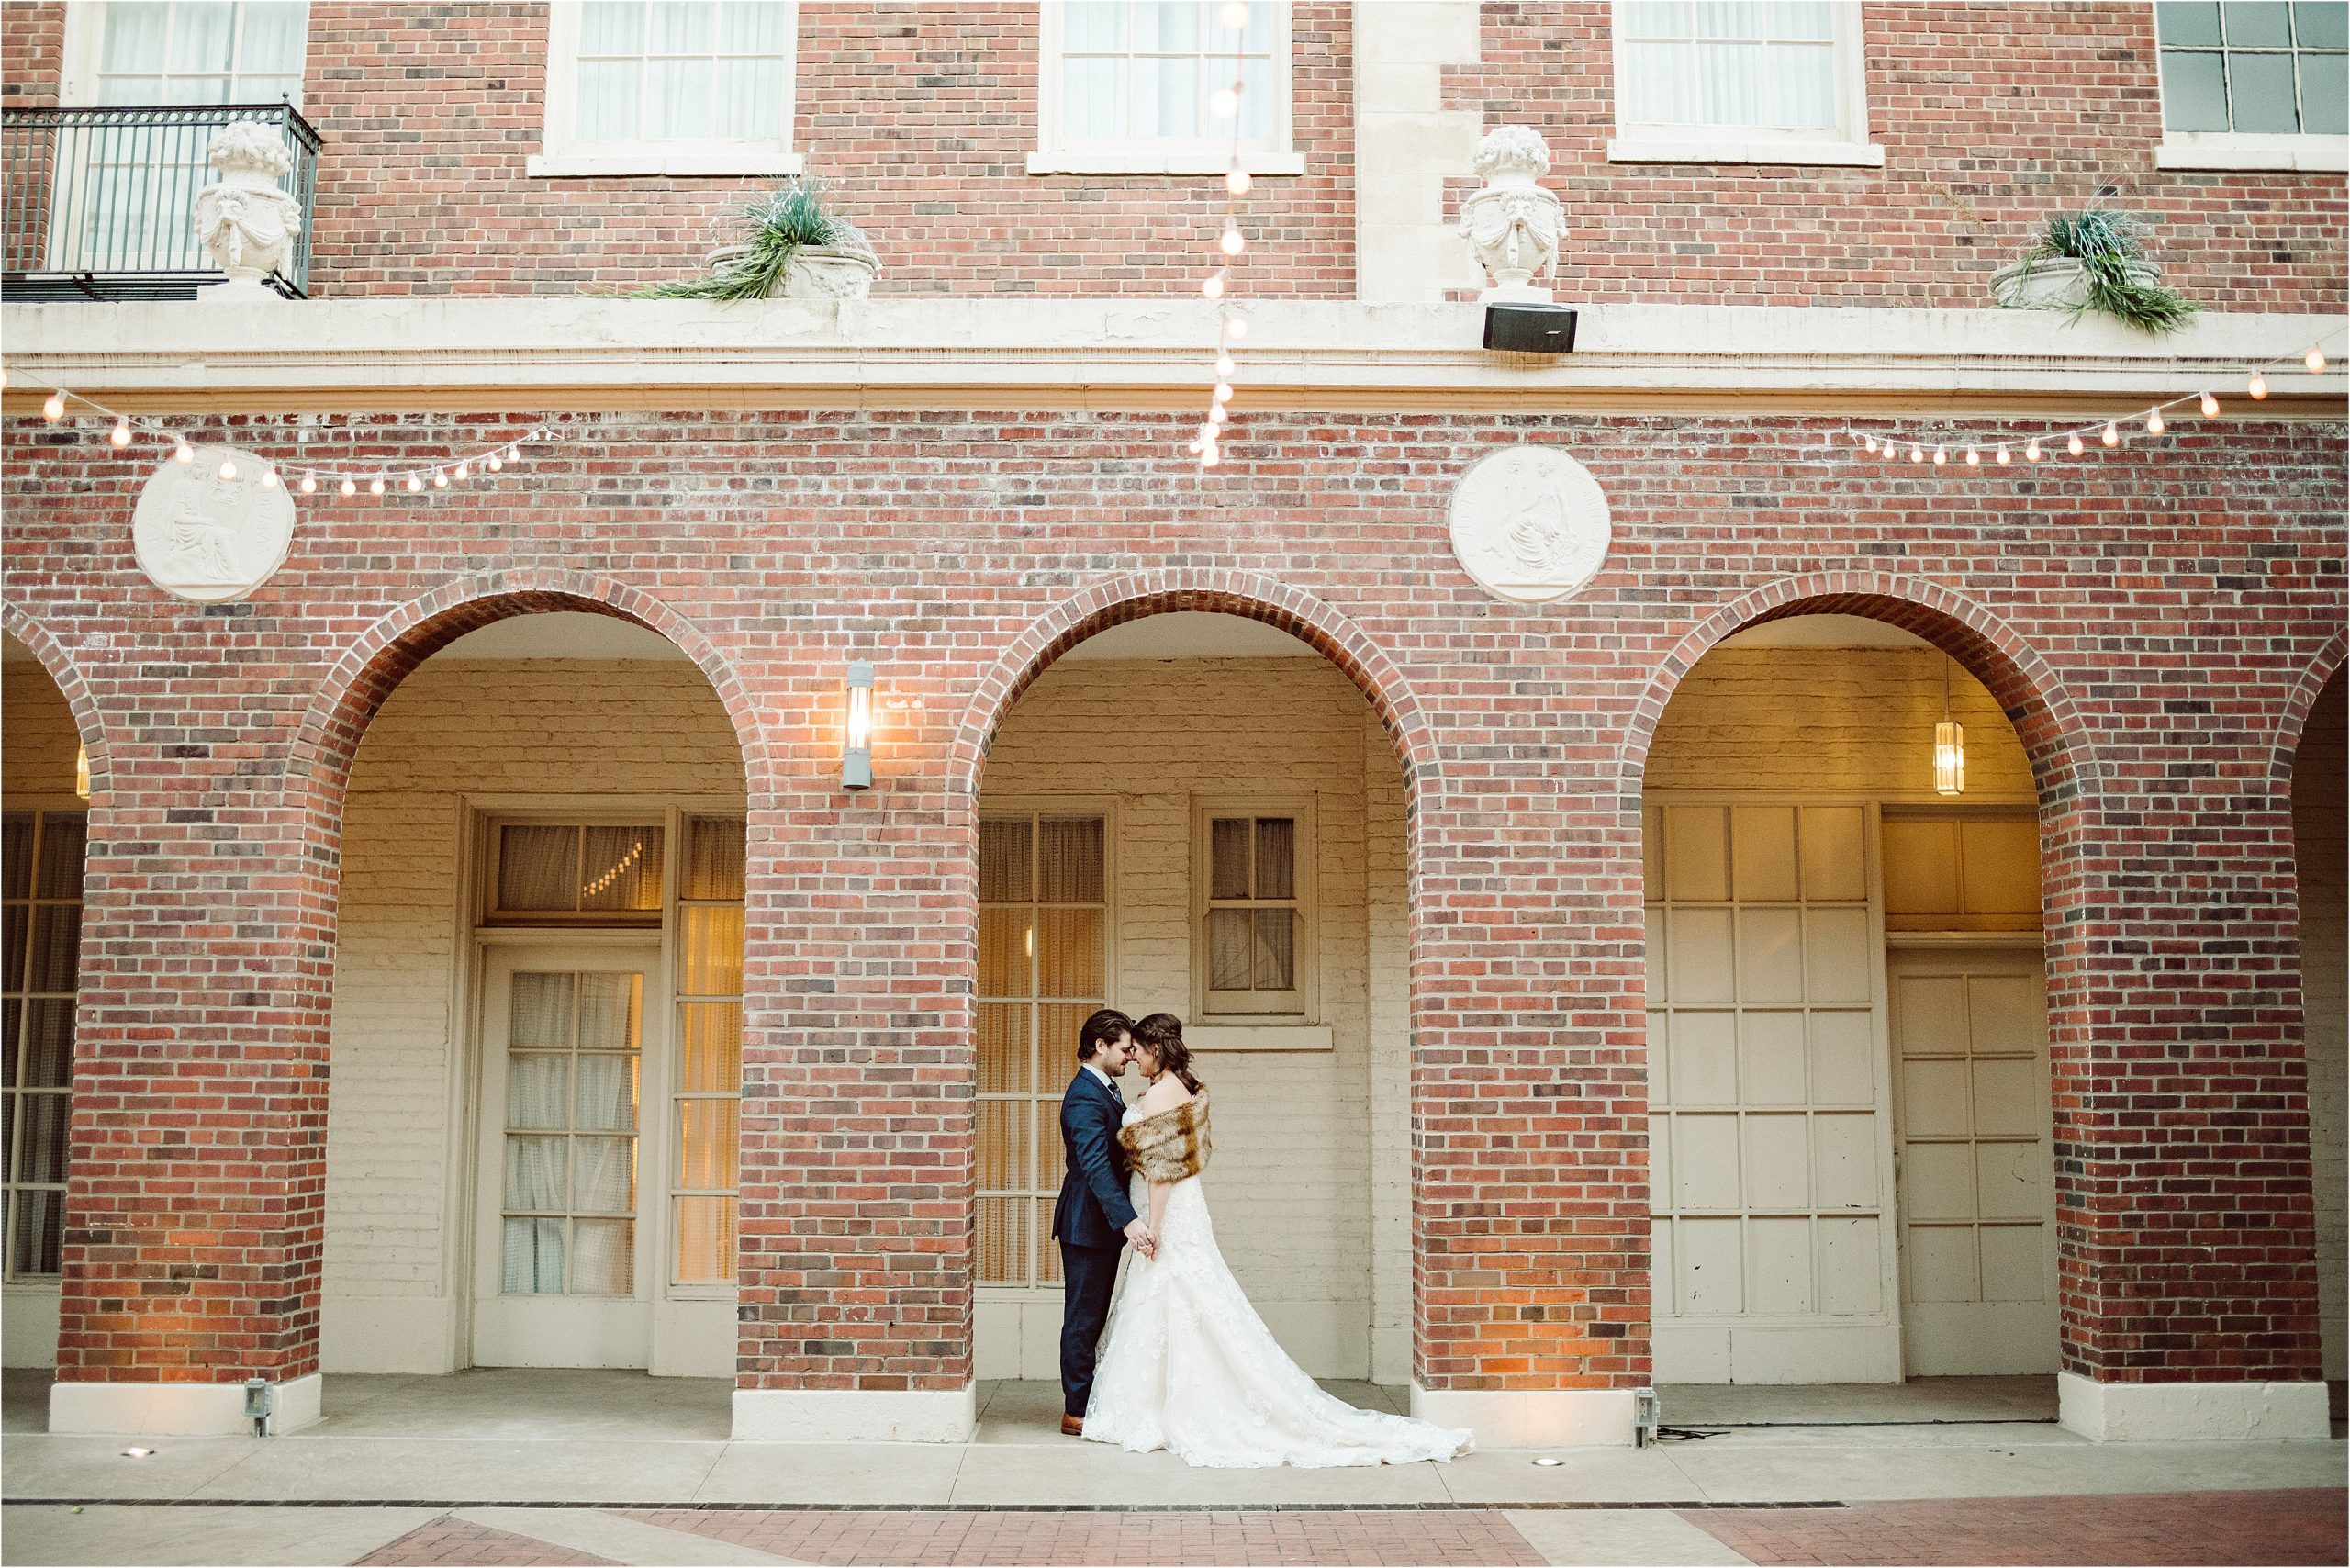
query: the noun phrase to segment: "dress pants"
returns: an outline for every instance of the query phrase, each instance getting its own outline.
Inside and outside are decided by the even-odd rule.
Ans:
[[[1097,1247],[1074,1245],[1063,1240],[1060,1244],[1064,1276],[1064,1310],[1060,1346],[1060,1364],[1067,1415],[1083,1417],[1094,1376],[1097,1357],[1114,1292],[1122,1246]]]

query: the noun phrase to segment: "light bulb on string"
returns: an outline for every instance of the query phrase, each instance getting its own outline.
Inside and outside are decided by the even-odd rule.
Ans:
[[[2160,409],[2156,408],[2150,410],[2145,421],[2145,429],[2149,434],[2161,434],[2167,428]]]
[[[2308,371],[2313,375],[2322,373],[2327,363],[2326,357],[2319,347],[2313,345],[2305,354],[2303,362]]]
[[[1979,450],[1970,447],[1964,454],[1964,461],[1970,466],[1979,466],[1980,461]]]
[[[1227,0],[1219,12],[1219,18],[1224,28],[1229,31],[1238,32],[1245,31],[1248,24],[1250,8],[1245,0]]]
[[[1948,460],[1948,453],[1945,447],[1939,446],[1934,450],[1932,460],[1936,465],[1945,465]]]
[[[1874,433],[1863,436],[1863,443],[1865,451],[1874,455],[1879,450],[1879,443]]]
[[[432,475],[432,484],[437,488],[446,488],[449,482],[448,475],[444,470],[435,469]]]
[[[2070,454],[2076,456],[2081,455],[2085,449],[2083,442],[2078,432],[2074,432],[2069,435],[2067,442],[2067,450]]]
[[[2100,438],[2102,443],[2109,448],[2120,445],[2121,438],[2117,423],[2109,420],[2105,427]]]
[[[2199,405],[2201,413],[2206,417],[2215,416],[2219,413],[2221,406],[2217,398],[2207,391],[2200,396]]]
[[[118,420],[109,436],[109,440],[112,445],[118,449],[129,445],[132,439],[131,427],[127,420]]]
[[[1227,352],[1219,354],[1214,367],[1219,376],[1229,378],[1237,368],[1237,363]]]
[[[1216,426],[1212,422],[1203,422],[1198,430],[1198,440],[1204,444],[1214,444],[1218,437]]]
[[[1245,249],[1245,238],[1237,226],[1227,225],[1221,237],[1219,246],[1225,255],[1237,258]]]
[[[1247,194],[1251,185],[1251,175],[1245,168],[1234,167],[1226,172],[1225,180],[1228,192],[1236,196]]]
[[[1213,115],[1218,118],[1230,118],[1237,114],[1239,96],[1237,87],[1226,87],[1218,90],[1212,95],[1209,106]]]
[[[1203,449],[1200,458],[1200,465],[1203,468],[1213,468],[1220,465],[1222,460],[1219,449],[1212,445]]]
[[[1925,458],[1926,454],[1922,448],[1913,444],[1910,449],[1909,456],[1911,462],[1922,462]]]
[[[417,493],[421,491],[423,487],[423,483],[420,477],[411,473],[407,478],[405,487],[410,493]]]
[[[339,492],[341,497],[348,498],[354,496],[356,492],[356,486],[354,481],[347,477],[341,481],[339,487]]]
[[[314,473],[306,473],[300,481],[298,487],[301,493],[307,495],[315,494],[318,488],[318,480]]]
[[[64,412],[65,405],[62,391],[54,391],[46,398],[41,406],[41,412],[45,420],[53,423],[61,420]]]
[[[1228,383],[1219,382],[1212,390],[1212,398],[1215,403],[1221,404],[1228,402],[1234,395],[1234,389]]]
[[[1223,331],[1225,336],[1236,341],[1245,338],[1248,329],[1248,323],[1240,318],[1227,316],[1223,324]]]
[[[371,480],[368,487],[369,493],[372,497],[380,497],[385,494],[386,487],[385,479],[379,476]]]
[[[1210,423],[1219,425],[1225,422],[1229,417],[1227,410],[1221,402],[1213,402],[1207,416]]]
[[[185,464],[192,463],[195,455],[195,448],[183,437],[177,437],[173,455],[175,461]]]
[[[470,465],[465,463],[460,463],[454,470],[453,475],[454,478],[460,481],[464,481],[470,478]]]
[[[224,459],[218,466],[218,476],[224,481],[234,481],[238,476],[238,471],[232,459]]]
[[[1998,465],[2005,465],[2011,464],[2011,453],[2009,447],[2001,444],[1996,451],[1996,461]]]
[[[2028,460],[2035,463],[2042,460],[2043,453],[2040,442],[2035,438],[2027,442],[2026,454]]]
[[[263,466],[259,476],[259,483],[263,489],[276,488],[279,481],[276,471],[273,467]]]
[[[2256,370],[2250,376],[2247,386],[2247,395],[2255,400],[2265,399],[2267,395],[2267,386],[2264,375]]]
[[[486,460],[486,466],[492,472],[501,471],[504,465],[504,459],[499,454],[492,452]]]
[[[1221,269],[1204,279],[1202,285],[1202,294],[1209,300],[1220,299],[1225,292],[1226,281],[1225,273]]]

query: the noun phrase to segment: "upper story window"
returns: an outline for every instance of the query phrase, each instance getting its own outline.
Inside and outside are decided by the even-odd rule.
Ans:
[[[1242,84],[1237,119],[1243,165],[1258,174],[1303,174],[1303,158],[1292,149],[1290,15],[1281,0],[1251,0],[1248,28],[1236,33],[1221,25],[1221,0],[1046,0],[1042,16],[1038,100],[1040,147],[1027,163],[1032,174],[1150,173],[1220,174],[1228,167],[1234,151],[1235,119],[1214,114],[1210,100],[1237,79]]]
[[[2255,3],[2164,2],[2155,8],[2165,140],[2157,156],[2160,167],[2341,170],[2350,166],[2350,6],[2339,0],[2259,0]]]
[[[61,97],[67,105],[141,106],[300,102],[308,6],[303,0],[118,0],[109,4],[75,6]]]
[[[530,174],[545,176],[647,174],[687,175],[797,174],[802,161],[790,151],[797,17],[790,0],[559,0],[551,7],[544,151],[530,160]]]
[[[1883,149],[1867,143],[1860,6],[1852,0],[1620,0],[1614,12],[1617,131],[1607,151],[1614,161],[1882,165]]]

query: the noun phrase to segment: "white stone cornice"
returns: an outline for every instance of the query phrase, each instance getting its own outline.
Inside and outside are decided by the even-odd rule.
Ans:
[[[26,374],[6,396],[11,412],[30,412],[39,395],[26,381],[53,382],[133,412],[562,409],[603,410],[782,408],[1187,409],[1200,403],[1216,325],[1212,307],[1194,301],[920,299],[722,304],[577,297],[473,299],[383,297],[252,306],[78,303],[0,306],[8,362]],[[1480,306],[1275,302],[1248,304],[1239,406],[1336,411],[1459,409],[1625,411],[2109,411],[2211,389],[2233,416],[2341,417],[2345,387],[2338,317],[2209,314],[2177,334],[2154,340],[2107,321],[2032,311],[1618,305],[1584,307],[1575,353],[1552,358],[1482,351]],[[2241,397],[2243,371],[2282,356],[2265,405]],[[2323,340],[2337,363],[2312,377],[2297,355]]]

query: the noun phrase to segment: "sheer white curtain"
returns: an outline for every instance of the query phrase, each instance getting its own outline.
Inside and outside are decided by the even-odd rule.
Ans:
[[[502,1256],[503,1290],[510,1294],[627,1294],[632,1290],[643,976],[628,972],[522,971],[513,975],[509,988]]]
[[[1243,84],[1238,133],[1244,140],[1265,141],[1273,135],[1276,8],[1265,0],[1251,4],[1249,27],[1237,37],[1218,22],[1219,0],[1067,0],[1060,12],[1060,135],[1063,141],[1225,139],[1232,135],[1232,122],[1210,118],[1208,97],[1232,83],[1237,58]]]
[[[1625,126],[1736,128],[1831,132],[1840,129],[1835,65],[1837,7],[1851,0],[1805,0],[1745,3],[1741,0],[1626,0],[1617,13],[1623,34],[1619,119]]]

